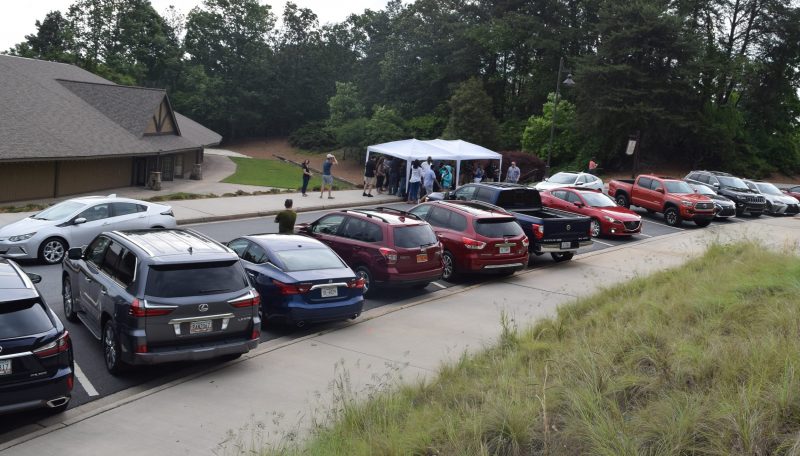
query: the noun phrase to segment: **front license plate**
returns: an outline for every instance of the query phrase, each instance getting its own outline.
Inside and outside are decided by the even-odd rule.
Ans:
[[[426,254],[418,254],[416,257],[417,264],[418,263],[423,263],[428,261],[428,255]]]
[[[334,297],[338,296],[338,287],[332,286],[334,287],[327,287],[321,288],[321,297],[323,298]]]
[[[510,253],[511,249],[510,247],[499,247],[499,253],[502,254],[506,254]]]
[[[212,324],[212,320],[205,320],[203,321],[195,321],[190,323],[190,334],[204,333],[211,332],[213,328]]]
[[[570,242],[561,242],[561,248],[564,249],[568,249],[572,248],[572,243]]]
[[[0,360],[0,375],[8,375],[12,374],[12,368],[11,361],[13,361],[9,359],[7,360]]]

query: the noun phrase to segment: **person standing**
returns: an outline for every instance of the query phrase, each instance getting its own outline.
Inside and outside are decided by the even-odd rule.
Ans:
[[[440,172],[442,189],[444,191],[450,190],[452,185],[453,180],[452,167],[448,164],[444,164],[441,168]]]
[[[383,192],[383,188],[386,175],[384,163],[384,158],[382,157],[377,160],[375,173],[376,177],[376,183],[375,187],[379,195]]]
[[[375,185],[376,177],[375,173],[376,169],[376,159],[374,155],[371,155],[367,162],[365,166],[364,179],[364,191],[361,196],[370,197],[374,197],[371,193],[372,189]]]
[[[436,174],[432,167],[427,167],[429,168],[423,170],[422,180],[426,195],[430,195],[434,190],[434,186],[437,182]]]
[[[475,183],[479,183],[483,180],[484,174],[484,172],[482,166],[478,163],[476,166],[473,176],[473,180]]]
[[[495,173],[495,169],[494,165],[492,161],[490,161],[485,170],[485,174],[484,179],[487,182],[492,182],[494,181]]]
[[[293,199],[285,199],[285,209],[277,214],[274,222],[279,224],[279,234],[294,234],[294,227],[297,215],[295,211],[292,209],[293,203]]]
[[[588,167],[588,172],[591,174],[596,174],[596,172],[598,165],[595,160],[595,156],[592,156],[589,162]]]
[[[510,166],[507,171],[506,181],[510,183],[518,183],[520,176],[521,172],[514,161],[512,161]]]
[[[310,160],[307,159],[302,162],[302,168],[303,172],[302,179],[302,187],[301,192],[303,197],[307,197],[307,190],[308,184],[312,175],[309,166]]]
[[[408,204],[419,204],[419,195],[420,185],[422,178],[422,168],[419,160],[414,160],[412,163],[412,167],[409,180],[409,191]]]
[[[325,190],[326,184],[328,187],[328,199],[335,199],[332,195],[333,183],[332,166],[338,164],[338,162],[333,154],[328,154],[325,161],[324,160],[322,168],[323,172],[322,177],[323,181],[322,181],[320,198],[323,198]]]
[[[400,173],[400,169],[403,165],[403,161],[399,158],[392,158],[389,171],[389,183],[388,190],[389,194],[393,195],[397,195],[398,184]]]
[[[405,197],[407,193],[407,178],[406,174],[408,165],[406,160],[401,160],[401,161],[398,173],[398,183],[396,196],[401,197]]]

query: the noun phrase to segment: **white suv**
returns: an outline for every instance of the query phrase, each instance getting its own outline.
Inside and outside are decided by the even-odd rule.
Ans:
[[[0,228],[0,256],[16,259],[39,259],[47,264],[56,264],[62,261],[69,247],[80,247],[86,245],[99,234],[106,231],[157,228],[176,228],[176,221],[170,206],[123,198],[119,198],[113,194],[106,196],[92,196],[75,198],[57,204],[29,217]]]

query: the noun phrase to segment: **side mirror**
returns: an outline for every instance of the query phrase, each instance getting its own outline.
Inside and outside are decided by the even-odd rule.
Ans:
[[[79,247],[73,247],[68,250],[68,259],[73,260],[79,260],[83,258],[83,249]]]
[[[302,224],[296,225],[295,230],[296,232],[304,234],[308,234],[311,230],[311,225],[309,224],[304,223]]]
[[[720,187],[720,184],[716,182],[712,184],[713,187],[718,188]]]
[[[660,188],[656,189],[656,192],[664,194],[662,193],[664,193],[664,189],[663,188]]]
[[[81,217],[76,219],[73,222],[74,225],[79,225],[87,222],[86,218]]]
[[[42,281],[42,277],[40,275],[33,273],[26,273],[28,277],[31,281],[32,283],[37,284],[41,282]]]
[[[581,202],[573,202],[573,203],[576,207],[580,208],[584,207],[584,204]]]

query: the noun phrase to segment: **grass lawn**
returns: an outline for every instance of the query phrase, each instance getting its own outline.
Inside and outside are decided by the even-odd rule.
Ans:
[[[704,257],[677,269],[633,281],[561,308],[556,318],[518,332],[507,327],[497,346],[442,369],[438,378],[427,383],[393,389],[363,402],[347,399],[336,405],[331,427],[318,428],[303,448],[264,449],[263,454],[351,455],[735,455],[800,454],[800,259],[795,255],[770,252],[750,243],[725,247],[713,246]]]
[[[291,189],[299,189],[302,184],[302,169],[298,166],[278,160],[249,158],[231,157],[237,166],[237,171],[222,182],[229,183]],[[321,184],[321,177],[315,173],[309,184],[309,191],[316,188],[318,192]],[[334,179],[334,189],[351,189],[351,185],[345,182]]]

